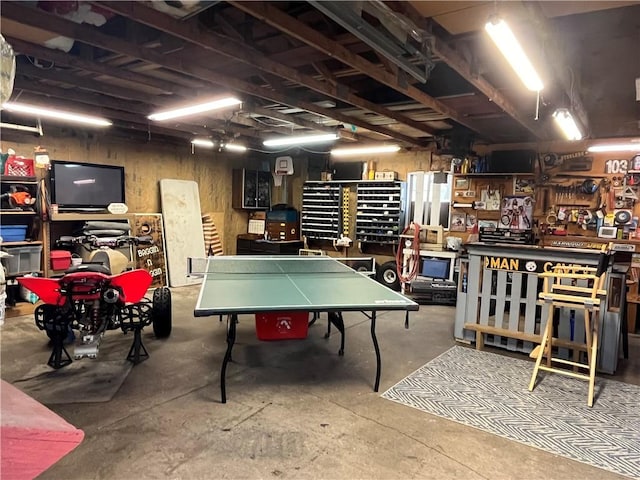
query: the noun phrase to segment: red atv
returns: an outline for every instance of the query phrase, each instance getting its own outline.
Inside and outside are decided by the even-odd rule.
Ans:
[[[136,269],[112,275],[110,269],[102,263],[84,263],[70,267],[61,278],[23,277],[17,279],[20,284],[37,295],[45,303],[35,308],[35,324],[47,333],[52,345],[52,352],[47,364],[56,370],[70,364],[72,360],[64,345],[75,337],[74,359],[86,357],[97,358],[99,345],[107,330],[121,329],[125,334],[133,330],[134,337],[127,359],[136,364],[150,356],[142,343],[141,330],[151,324],[156,338],[167,338],[172,330],[171,293],[167,287],[155,288],[151,299],[144,298],[152,282],[152,277],[146,270]],[[124,246],[151,243],[151,237],[138,237],[122,236],[106,240],[93,236],[64,237],[55,244],[60,247],[69,247],[75,245],[89,246],[91,250],[100,249],[119,248]]]

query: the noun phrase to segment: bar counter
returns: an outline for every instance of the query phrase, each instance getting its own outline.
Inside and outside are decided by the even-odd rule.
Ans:
[[[597,249],[573,248],[476,242],[466,244],[467,258],[461,258],[454,335],[457,341],[468,342],[479,340],[479,347],[484,344],[529,354],[539,341],[541,328],[546,320],[546,308],[537,298],[542,284],[537,275],[558,265],[597,267],[601,252]],[[625,277],[630,264],[613,262],[607,271],[605,285],[607,291],[606,306],[600,313],[600,346],[598,358],[598,371],[611,374],[615,373],[618,361],[622,319],[625,313]],[[584,313],[579,310],[560,309],[558,315],[557,337],[568,342],[580,342],[584,337]]]

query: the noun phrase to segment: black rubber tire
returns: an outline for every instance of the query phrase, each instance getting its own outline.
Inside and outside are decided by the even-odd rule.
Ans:
[[[396,261],[390,261],[383,264],[377,271],[377,278],[378,282],[393,290],[398,291],[400,290],[400,280],[397,272]]]
[[[154,334],[158,338],[164,338],[169,337],[172,329],[172,312],[171,293],[168,287],[158,287],[153,293],[153,301],[152,322]]]
[[[350,267],[354,270],[360,272],[370,272],[372,267],[372,261],[360,260],[358,261],[354,261],[349,264]]]

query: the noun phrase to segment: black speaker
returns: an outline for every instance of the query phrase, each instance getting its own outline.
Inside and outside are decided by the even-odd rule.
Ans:
[[[487,173],[534,173],[536,153],[534,150],[500,150],[492,152],[487,158],[486,169]]]

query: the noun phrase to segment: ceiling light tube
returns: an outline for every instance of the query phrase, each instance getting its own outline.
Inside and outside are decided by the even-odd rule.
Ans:
[[[381,146],[358,147],[344,148],[340,148],[332,149],[330,153],[333,156],[341,156],[364,155],[371,154],[394,153],[400,150],[400,147],[397,145],[379,145]]]
[[[264,146],[275,146],[298,145],[334,141],[338,139],[338,134],[318,134],[316,135],[295,136],[289,137],[284,137],[275,139],[265,140],[263,143]]]
[[[201,139],[195,138],[191,141],[192,145],[209,148],[213,148],[215,145],[213,141],[206,139]]]
[[[564,108],[558,108],[552,115],[556,123],[562,131],[565,136],[567,140],[571,140],[573,141],[582,139],[582,134],[569,110]]]
[[[175,109],[173,110],[164,111],[152,114],[147,117],[148,119],[156,121],[163,121],[180,117],[188,116],[237,105],[243,102],[239,99],[232,97],[222,99]]]
[[[224,149],[228,151],[239,152],[243,152],[247,151],[247,147],[243,145],[233,143],[229,143],[224,145]]]
[[[595,145],[588,147],[587,151],[592,153],[599,152],[640,152],[640,140],[639,142],[635,142],[615,144],[609,144]]]
[[[494,18],[485,24],[485,29],[497,47],[510,64],[513,69],[527,88],[532,91],[539,91],[543,89],[543,84],[541,80],[527,56],[511,30],[505,21],[497,18]]]
[[[2,109],[11,112],[29,114],[39,117],[51,118],[57,120],[96,126],[111,126],[112,122],[102,118],[84,115],[66,111],[52,109],[25,104],[12,102],[7,102],[2,105]]]

